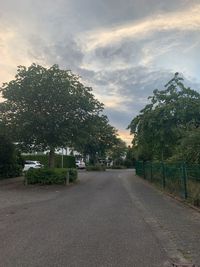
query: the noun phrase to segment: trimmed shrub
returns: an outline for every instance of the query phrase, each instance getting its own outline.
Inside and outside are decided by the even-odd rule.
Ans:
[[[71,183],[76,181],[78,177],[78,173],[76,169],[29,169],[25,174],[25,183],[28,184],[38,184],[42,185],[61,184],[66,184],[67,176],[67,172],[69,172],[69,182],[71,182]]]
[[[11,164],[4,164],[3,167],[0,167],[0,179],[9,178],[18,177],[22,175],[22,166],[18,164],[16,164],[15,162]]]
[[[89,171],[105,171],[106,169],[106,167],[101,165],[93,165],[95,166],[91,165],[90,166],[86,166],[86,170]]]
[[[16,177],[22,175],[23,161],[20,160],[20,153],[16,151],[15,145],[4,135],[0,135],[0,179]]]
[[[48,168],[48,155],[44,154],[45,155],[23,155],[23,159],[26,160],[40,161],[42,165],[44,165],[45,168]],[[75,162],[75,157],[73,156],[64,155],[63,158],[63,167],[66,168],[74,168],[76,167]],[[55,168],[62,168],[62,155],[55,154]]]

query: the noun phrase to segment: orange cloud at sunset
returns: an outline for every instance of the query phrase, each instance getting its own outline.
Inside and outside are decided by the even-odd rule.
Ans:
[[[133,139],[133,135],[130,135],[130,131],[128,130],[120,130],[119,133],[119,137],[126,142],[127,145],[132,145],[132,143],[131,143]]]

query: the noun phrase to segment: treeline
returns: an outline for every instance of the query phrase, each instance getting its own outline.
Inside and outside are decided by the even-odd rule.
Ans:
[[[49,167],[54,167],[55,163],[55,149],[69,147],[79,152],[84,156],[89,155],[91,162],[95,163],[98,157],[104,157],[112,148],[120,145],[121,141],[117,135],[117,131],[109,122],[107,116],[103,114],[104,108],[103,104],[95,98],[90,87],[84,85],[81,81],[80,77],[69,70],[61,70],[58,65],[54,65],[49,68],[34,64],[29,67],[19,66],[14,80],[4,84],[0,89],[0,92],[4,98],[4,102],[0,103],[0,127],[5,136],[9,138],[12,143],[16,143],[21,152],[49,151]]]
[[[200,94],[196,91],[184,85],[183,77],[182,79],[177,72],[174,76],[166,85],[164,90],[159,90],[157,89],[153,91],[153,96],[149,96],[150,103],[145,106],[140,112],[138,116],[133,119],[128,127],[134,136],[133,143],[133,150],[136,158],[142,160],[154,160],[183,161],[193,163],[200,163]]]

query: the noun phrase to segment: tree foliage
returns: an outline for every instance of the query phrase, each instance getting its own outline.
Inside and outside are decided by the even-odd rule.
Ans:
[[[110,157],[113,161],[115,165],[121,165],[117,163],[122,162],[123,162],[124,159],[126,155],[127,151],[127,146],[126,144],[122,139],[118,138],[117,139],[114,145],[109,151],[108,156],[109,154],[109,159]]]
[[[131,167],[135,166],[135,162],[136,160],[134,152],[134,147],[130,146],[128,146],[126,154],[126,159],[125,157],[124,165],[127,167]]]
[[[53,165],[53,157],[55,148],[59,147],[63,147],[67,145],[73,146],[83,133],[85,134],[86,126],[90,121],[94,121],[94,118],[98,117],[100,113],[103,109],[103,105],[93,96],[91,88],[85,86],[80,82],[80,78],[68,70],[61,70],[56,64],[49,68],[45,68],[39,65],[33,64],[29,67],[19,66],[17,72],[15,79],[9,82],[4,84],[0,91],[6,101],[0,104],[0,119],[6,126],[12,135],[13,139],[19,143],[24,149],[37,151],[46,150],[50,150],[51,165]]]
[[[95,163],[98,159],[100,157],[104,157],[107,151],[116,144],[117,140],[117,130],[109,124],[109,122],[107,116],[103,115],[96,115],[98,116],[94,116],[87,121],[85,123],[82,128],[78,128],[82,133],[78,139],[75,143],[75,147],[78,151],[82,152],[83,155],[89,155],[91,162]]]
[[[150,103],[142,110],[138,116],[134,118],[128,127],[134,135],[134,140],[135,150],[139,158],[146,160],[157,159],[163,160],[169,158],[175,154],[177,146],[180,144],[181,140],[184,136],[184,133],[188,131],[188,129],[195,129],[200,127],[200,94],[190,88],[185,87],[183,83],[183,77],[182,79],[177,72],[174,77],[165,86],[166,89],[162,90],[157,89],[153,91],[153,96],[149,97]]]
[[[200,164],[200,128],[189,128],[191,129],[183,133],[183,136],[180,141],[176,148],[175,152],[171,158],[169,159],[172,161],[183,161],[194,164]]]

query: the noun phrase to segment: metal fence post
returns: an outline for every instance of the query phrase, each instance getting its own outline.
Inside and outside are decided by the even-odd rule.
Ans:
[[[69,185],[69,170],[67,170],[66,177],[66,185]]]
[[[186,162],[182,163],[182,175],[184,190],[184,197],[186,200],[188,196],[187,187],[187,175],[186,164],[185,163]]]
[[[167,187],[166,186],[166,179],[165,166],[164,162],[162,162],[162,174],[163,188]]]

